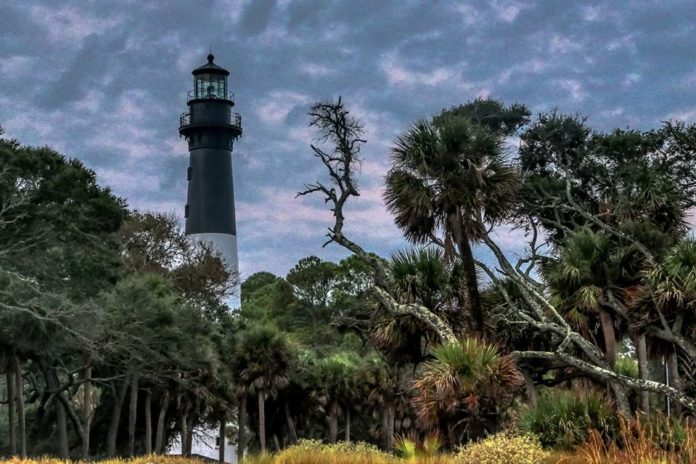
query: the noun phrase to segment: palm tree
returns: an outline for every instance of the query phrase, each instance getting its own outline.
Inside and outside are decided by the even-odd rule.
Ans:
[[[653,311],[660,310],[677,336],[682,336],[694,344],[694,332],[693,328],[696,323],[696,239],[684,239],[671,248],[661,263],[646,273],[649,285],[654,289],[651,294],[646,295],[647,304],[652,298]],[[679,368],[681,367],[692,389],[696,381],[696,370],[693,359],[686,358],[679,362],[680,350],[674,343],[657,343],[653,340],[653,345],[659,348],[664,346],[667,350],[670,374],[671,385],[680,390],[684,389]],[[658,316],[652,313],[653,319]]]
[[[612,369],[616,361],[617,339],[614,314],[608,305],[607,292],[613,290],[615,295],[622,295],[620,278],[624,271],[616,254],[617,250],[605,235],[583,228],[566,237],[563,248],[558,259],[548,261],[544,267],[545,274],[551,286],[554,301],[565,317],[574,328],[591,339],[596,339],[593,329],[598,323],[601,330],[601,338],[606,361]]]
[[[421,372],[414,382],[416,393],[411,401],[422,426],[430,432],[442,432],[451,448],[456,447],[464,439],[476,439],[496,431],[501,421],[501,410],[510,404],[515,392],[523,383],[523,377],[512,358],[500,355],[494,345],[472,339],[466,339],[457,343],[445,344],[432,350],[433,359],[425,363]]]
[[[315,362],[314,369],[314,383],[318,391],[320,401],[327,412],[329,427],[329,442],[334,444],[337,440],[338,430],[338,418],[342,408],[346,418],[346,428],[350,429],[349,418],[350,402],[354,388],[355,374],[357,367],[357,360],[349,353],[338,353]]]
[[[268,397],[276,397],[279,391],[286,387],[289,382],[289,376],[292,360],[292,352],[289,342],[279,333],[270,327],[255,327],[242,335],[235,358],[234,364],[240,380],[251,395],[257,395],[259,420],[259,439],[261,452],[265,452],[266,446],[265,402]]]
[[[464,297],[462,271],[459,261],[446,262],[443,249],[432,247],[396,252],[387,264],[387,269],[391,290],[397,300],[403,303],[416,303],[421,304],[449,322],[456,330],[461,330],[465,324],[459,308]],[[373,312],[372,318],[374,322],[370,336],[374,345],[394,362],[401,364],[411,363],[416,365],[426,359],[428,347],[439,342],[437,335],[414,316],[395,316],[387,311]]]
[[[359,387],[372,407],[376,408],[380,413],[382,421],[381,432],[382,432],[383,448],[387,451],[392,451],[394,443],[396,410],[399,405],[399,399],[403,392],[398,380],[399,366],[389,365],[380,359],[373,358],[365,361],[357,373]]]
[[[511,206],[512,193],[518,188],[518,177],[513,167],[506,161],[503,151],[504,136],[511,132],[521,124],[522,120],[511,125],[484,124],[480,121],[493,121],[496,117],[491,108],[486,109],[490,118],[474,117],[477,108],[492,101],[478,101],[442,113],[431,121],[420,120],[402,136],[398,137],[392,150],[392,167],[386,178],[385,200],[388,208],[395,216],[395,220],[409,241],[419,244],[435,242],[444,245],[448,257],[452,257],[457,249],[464,269],[467,299],[464,308],[473,318],[473,328],[480,332],[485,327],[475,263],[470,244],[479,240],[483,231],[479,218],[489,223],[496,223],[506,217]],[[495,101],[494,106],[500,111],[508,110]]]

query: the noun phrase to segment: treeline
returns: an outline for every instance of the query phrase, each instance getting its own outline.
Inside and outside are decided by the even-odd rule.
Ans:
[[[175,435],[182,436],[184,454],[189,451],[197,429],[216,427],[237,443],[240,452],[279,449],[304,438],[372,442],[392,451],[395,437],[411,437],[416,443],[430,436],[449,449],[498,431],[524,408],[522,425],[552,445],[568,436],[565,423],[585,421],[575,439],[597,424],[589,412],[569,421],[555,407],[587,411],[593,401],[605,424],[616,411],[629,419],[659,412],[666,398],[676,415],[691,416],[696,408],[696,312],[696,249],[688,219],[696,203],[696,127],[671,122],[656,130],[593,131],[582,118],[553,113],[532,117],[526,106],[479,99],[419,121],[393,143],[391,168],[385,179],[385,203],[413,248],[382,258],[361,247],[343,228],[352,221],[344,206],[360,197],[358,170],[364,144],[362,126],[339,101],[314,104],[308,116],[323,143],[310,148],[329,175],[306,186],[300,195],[320,194],[335,215],[327,239],[352,253],[338,264],[311,257],[302,259],[284,278],[263,272],[250,277],[241,285],[241,310],[231,313],[225,304],[237,277],[228,273],[212,249],[183,235],[174,217],[128,211],[124,201],[96,183],[93,172],[47,148],[32,148],[4,138],[0,143],[0,367],[5,374],[0,443],[6,454],[50,454],[78,457],[162,452]],[[515,249],[501,248],[500,234],[515,234]],[[478,249],[493,257],[482,261]],[[663,377],[663,359],[670,379]]]
[[[236,281],[207,244],[195,243],[183,234],[174,216],[129,212],[124,201],[96,183],[95,174],[77,161],[68,159],[48,148],[25,147],[14,140],[0,139],[0,369],[6,377],[1,386],[4,409],[0,423],[2,454],[25,455],[55,454],[64,458],[123,455],[164,450],[176,428],[191,440],[190,431],[197,423],[229,416],[229,376],[226,332],[231,319],[225,303]]]

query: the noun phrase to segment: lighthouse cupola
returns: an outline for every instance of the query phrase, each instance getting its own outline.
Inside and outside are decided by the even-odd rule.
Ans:
[[[228,94],[227,83],[227,79],[230,72],[214,63],[214,55],[211,54],[207,55],[208,63],[200,67],[195,69],[192,73],[194,77],[194,90],[192,91],[194,99],[220,99],[233,101],[233,94]]]

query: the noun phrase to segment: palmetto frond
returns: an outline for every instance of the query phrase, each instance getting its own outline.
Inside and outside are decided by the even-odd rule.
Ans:
[[[417,393],[412,401],[419,419],[425,428],[434,429],[444,414],[458,426],[480,419],[511,399],[512,394],[524,381],[513,359],[500,355],[493,345],[473,339],[467,339],[459,342],[442,345],[432,350],[433,359],[424,364],[423,370],[413,383]]]

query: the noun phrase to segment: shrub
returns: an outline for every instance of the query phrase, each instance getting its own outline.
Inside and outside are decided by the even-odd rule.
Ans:
[[[517,436],[501,433],[464,447],[458,452],[455,458],[454,464],[542,464],[549,455],[542,447],[538,439],[530,435],[523,435]]]
[[[395,454],[402,459],[411,462],[422,462],[426,458],[434,458],[439,455],[442,447],[442,442],[437,435],[429,435],[421,442],[416,439],[404,437],[397,437],[394,446]]]
[[[275,458],[274,464],[353,464],[357,463],[364,464],[392,464],[395,460],[391,455],[380,450],[375,446],[364,443],[349,443],[341,442],[334,444],[324,444],[316,440],[301,440],[298,444],[281,451]]]
[[[598,431],[606,442],[616,438],[618,427],[617,421],[613,410],[600,393],[588,390],[571,390],[551,389],[543,392],[540,396],[536,407],[526,407],[522,412],[519,424],[523,431],[536,435],[545,447],[558,447],[564,449],[571,449],[587,441],[589,431],[593,429]]]

